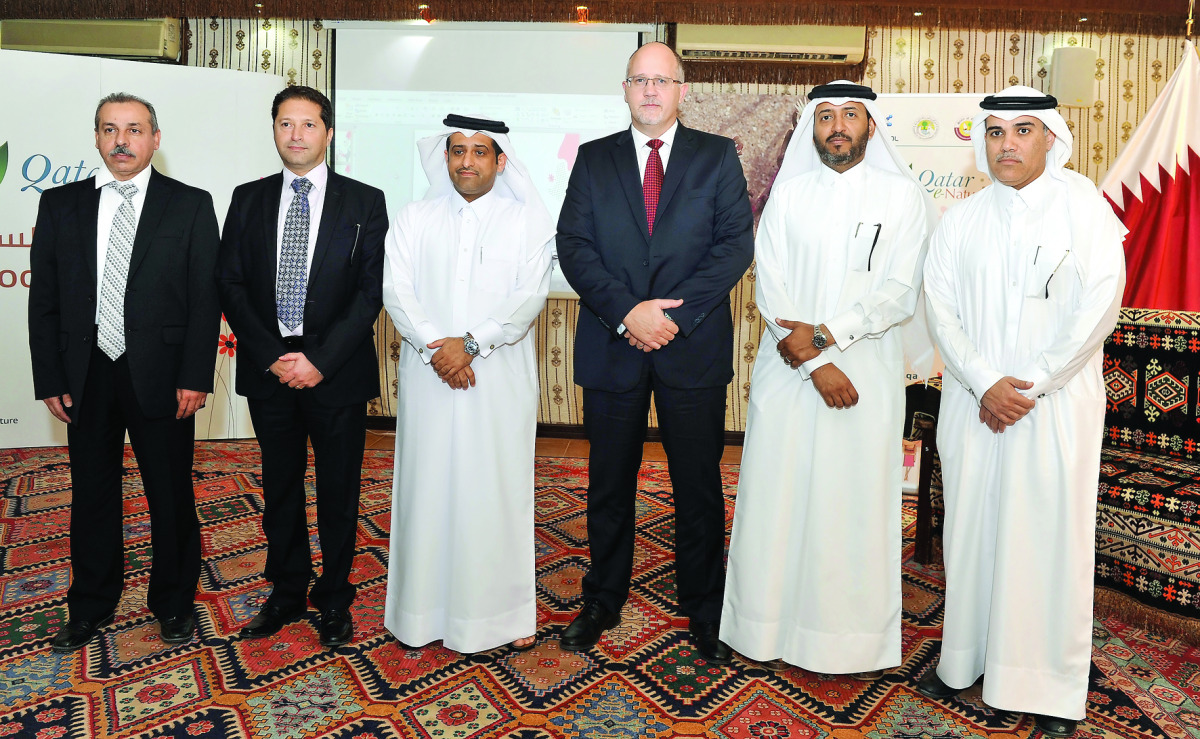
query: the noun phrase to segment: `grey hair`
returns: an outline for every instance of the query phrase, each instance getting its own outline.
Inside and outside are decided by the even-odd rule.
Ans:
[[[94,120],[94,130],[99,131],[100,116],[100,112],[103,106],[110,103],[139,103],[146,107],[150,115],[151,134],[159,132],[157,116],[154,106],[147,101],[137,96],[128,93],[120,92],[115,92],[107,95],[100,100],[96,108]]]

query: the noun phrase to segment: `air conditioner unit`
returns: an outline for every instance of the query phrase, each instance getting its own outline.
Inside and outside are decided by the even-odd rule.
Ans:
[[[676,50],[685,61],[709,62],[714,61],[741,61],[845,65],[861,63],[865,55],[866,43],[866,28],[862,26],[830,26],[808,25],[782,26],[739,26],[678,24],[676,28]]]
[[[181,44],[181,20],[174,18],[139,20],[5,20],[0,23],[0,48],[14,50],[103,56],[136,59],[179,60]]]

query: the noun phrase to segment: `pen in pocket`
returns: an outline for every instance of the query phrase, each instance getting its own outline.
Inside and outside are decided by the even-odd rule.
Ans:
[[[357,244],[359,237],[361,228],[361,224],[356,223],[355,226],[356,230],[355,237],[350,257],[350,263],[353,264],[357,249]]]

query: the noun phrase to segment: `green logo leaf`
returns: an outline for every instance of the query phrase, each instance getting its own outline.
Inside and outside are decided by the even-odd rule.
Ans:
[[[6,141],[3,145],[0,145],[0,183],[2,183],[6,172],[8,161],[8,145]]]

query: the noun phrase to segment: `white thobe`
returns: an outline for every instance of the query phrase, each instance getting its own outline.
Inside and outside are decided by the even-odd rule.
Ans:
[[[385,625],[402,643],[419,646],[441,638],[446,647],[461,652],[483,651],[536,633],[534,529],[534,450],[538,396],[534,341],[526,334],[544,305],[549,287],[553,233],[531,233],[529,213],[521,203],[489,193],[469,203],[456,194],[408,204],[395,219],[385,241],[384,304],[405,343],[400,355],[395,465]],[[426,345],[447,337],[460,337],[469,331],[481,346],[471,365],[477,384],[463,392],[443,383],[429,364],[436,350]]]
[[[917,303],[927,229],[922,191],[912,179],[862,163],[841,174],[824,166],[776,185],[764,210],[756,239],[756,300],[765,328],[754,368],[721,622],[721,639],[743,654],[760,662],[777,658],[817,672],[846,673],[891,667],[901,663],[901,546],[902,427],[904,411],[904,358],[897,324],[911,316]],[[795,371],[780,359],[776,343],[791,333],[774,322],[778,318],[825,325],[837,344]],[[830,362],[847,375],[859,394],[857,406],[841,410],[828,408],[810,378],[810,371]]]
[[[1105,394],[1102,378],[1102,343],[1116,323],[1124,281],[1123,228],[1087,178],[1060,169],[1045,174],[1018,191],[997,182],[947,212],[931,240],[924,276],[929,320],[946,366],[938,434],[945,498],[944,542],[947,588],[939,677],[951,687],[964,688],[984,674],[983,700],[993,707],[1079,720],[1084,718],[1090,665],[1095,521]],[[993,434],[979,419],[979,399],[1005,375],[1035,383],[1025,394],[1037,403],[1027,415],[1000,434]]]

